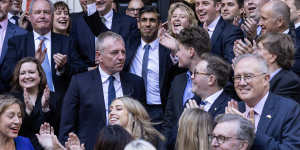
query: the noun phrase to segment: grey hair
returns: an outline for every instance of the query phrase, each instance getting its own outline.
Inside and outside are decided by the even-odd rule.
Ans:
[[[52,15],[54,11],[54,6],[52,2],[53,1],[47,0],[43,0],[46,1],[48,4],[49,2],[51,14]],[[32,0],[30,6],[29,10],[29,14],[33,13],[32,12],[32,10],[33,4],[37,1],[41,1],[39,0]]]
[[[264,73],[268,74],[269,72],[267,71],[269,71],[267,63],[265,59],[261,56],[257,54],[245,54],[241,55],[238,55],[240,56],[236,57],[233,63],[234,67],[235,69],[235,67],[240,61],[244,59],[249,58],[255,59],[258,64],[259,62],[259,65],[258,65],[261,72]]]
[[[217,124],[226,122],[230,122],[234,123],[235,122],[239,124],[239,128],[236,130],[236,134],[237,138],[244,140],[248,142],[248,150],[250,149],[254,141],[255,135],[255,126],[248,120],[239,115],[235,114],[219,114],[215,119],[215,121]]]
[[[284,21],[285,25],[287,25],[287,27],[290,23],[290,9],[288,5],[284,2],[283,2],[280,0],[273,0],[268,3],[269,4],[270,2],[270,5],[268,6],[272,7],[273,15],[276,15],[272,17],[278,16],[276,17],[282,17]]]
[[[96,51],[98,50],[102,52],[104,50],[105,46],[104,42],[106,38],[113,38],[113,39],[122,41],[124,44],[125,45],[124,41],[121,35],[118,34],[110,31],[105,31],[107,32],[101,33],[101,34],[97,36],[95,43]]]
[[[156,150],[156,148],[150,143],[144,140],[140,139],[136,140],[135,140],[129,143],[125,146],[124,150]]]

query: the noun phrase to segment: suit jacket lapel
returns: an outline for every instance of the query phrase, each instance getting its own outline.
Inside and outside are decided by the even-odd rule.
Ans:
[[[219,108],[220,110],[222,106],[225,106],[223,105],[222,104],[228,101],[226,101],[227,98],[226,93],[225,95],[224,90],[222,93],[215,101],[211,106],[208,112],[211,114],[214,114],[213,116],[215,116],[215,111],[216,112],[218,112]]]
[[[274,87],[275,87],[278,80],[280,80],[281,76],[281,74],[284,74],[285,72],[282,68],[270,81],[270,91],[273,91]]]
[[[272,119],[272,117],[276,111],[275,106],[274,104],[276,103],[276,99],[272,99],[272,95],[270,92],[269,94],[266,101],[264,105],[263,111],[261,115],[260,120],[257,127],[257,133],[265,133],[268,128],[268,126],[269,126]]]
[[[179,93],[178,94],[178,102],[179,102],[178,106],[180,111],[182,112],[184,108],[183,105],[183,97],[185,89],[187,83],[187,79],[186,74],[185,72],[181,77],[179,83],[182,83],[182,85],[177,85],[177,88],[180,90],[177,90],[181,92]]]
[[[91,70],[92,76],[92,84],[94,84],[96,85],[92,87],[95,87],[95,92],[96,90],[95,95],[96,95],[95,99],[99,101],[97,101],[95,102],[99,104],[98,106],[102,107],[104,109],[98,109],[98,110],[103,112],[99,113],[100,114],[106,114],[105,106],[104,97],[102,83],[101,76],[98,68],[96,69],[92,71]],[[104,115],[105,117],[106,119],[106,115]]]
[[[120,76],[121,84],[124,97],[125,96],[130,96],[130,97],[132,96],[134,92],[134,88],[131,86],[130,81],[129,81],[125,72],[120,72]]]
[[[221,35],[225,24],[224,25],[224,20],[222,18],[221,16],[218,22],[212,35],[211,40],[212,49],[214,49],[214,46],[218,44],[214,44],[216,43],[218,38],[222,36],[219,35]]]
[[[119,15],[117,13],[113,12],[113,16],[111,30],[112,32],[119,33],[118,31],[119,29],[118,30],[119,24],[118,26]]]
[[[9,22],[8,21],[7,29],[5,35],[4,41],[3,43],[2,50],[1,54],[2,52],[0,59],[0,64],[2,64],[4,57],[6,54],[8,48],[8,44],[6,43],[8,43],[8,39],[12,37],[15,33],[16,31],[14,26]]]
[[[54,54],[58,53],[59,47],[57,46],[59,46],[61,41],[59,41],[59,40],[55,34],[55,33],[52,32],[51,35],[51,54],[49,59],[51,59],[51,67],[52,77],[54,77],[56,73],[55,70],[55,63],[53,57]],[[54,79],[53,80],[54,82]]]
[[[36,50],[35,46],[33,32],[28,32],[27,37],[27,45],[28,43],[27,48],[28,56],[35,57],[35,48]]]
[[[167,66],[166,62],[167,64],[166,60],[167,62],[167,57],[171,57],[169,56],[165,56],[169,53],[167,53],[167,49],[160,44],[159,45],[159,84],[160,90],[162,89],[164,81],[163,81],[165,74],[165,70],[167,69],[166,64]]]

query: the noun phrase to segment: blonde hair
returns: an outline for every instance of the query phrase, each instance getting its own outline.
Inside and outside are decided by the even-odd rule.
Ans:
[[[176,143],[176,149],[179,150],[209,150],[210,145],[209,141],[208,136],[212,131],[212,128],[213,122],[209,113],[202,110],[198,108],[193,108],[189,109],[186,109],[182,114],[179,120],[179,125]]]
[[[22,116],[23,118],[24,116],[24,106],[22,102],[18,99],[15,97],[11,95],[5,94],[7,95],[0,95],[0,117],[3,114],[8,107],[14,104],[18,104],[20,108]]]
[[[171,5],[168,12],[168,31],[172,36],[176,36],[175,35],[172,31],[171,28],[171,24],[170,24],[173,13],[177,8],[184,10],[187,14],[188,18],[189,25],[191,25],[188,27],[194,27],[198,26],[198,22],[196,18],[195,13],[192,8],[185,4],[181,2],[176,2],[172,4]]]
[[[146,110],[143,106],[139,101],[129,97],[122,97],[115,99],[122,101],[125,108],[127,109],[128,113],[128,127],[131,133],[134,138],[141,138],[152,143],[153,145],[157,145],[158,139],[163,140],[165,139],[163,135],[153,127],[153,123],[151,123],[151,120]]]

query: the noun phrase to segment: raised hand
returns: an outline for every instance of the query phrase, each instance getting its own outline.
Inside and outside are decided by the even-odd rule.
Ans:
[[[233,50],[235,55],[236,56],[237,56],[249,53],[253,53],[254,51],[252,43],[247,39],[245,37],[244,41],[246,42],[244,42],[241,40],[240,39],[235,41],[234,44]]]
[[[63,68],[64,66],[67,62],[67,55],[62,54],[58,53],[57,53],[53,55],[53,57],[55,64],[55,69],[59,69],[58,70]]]
[[[200,107],[194,99],[192,99],[188,100],[188,102],[186,104],[186,108],[200,108]]]
[[[258,24],[257,26],[257,21],[256,21],[252,18],[247,18],[241,26],[241,29],[246,33],[246,37],[250,40],[254,40],[257,35],[257,30]]]
[[[45,58],[45,55],[47,55],[47,49],[46,47],[43,51],[42,49],[42,45],[44,41],[41,41],[39,45],[38,49],[35,53],[35,58],[38,59],[41,64],[42,64]]]
[[[26,88],[24,88],[23,93],[25,106],[25,110],[27,115],[30,115],[34,107],[34,104],[30,97],[28,92]]]
[[[41,146],[46,150],[65,150],[65,148],[61,145],[56,136],[54,133],[54,131],[53,127],[50,126],[50,124],[45,122],[45,123],[41,125],[40,130],[38,134],[36,134],[38,140]]]
[[[159,30],[159,40],[160,44],[161,44],[166,47],[170,49],[173,56],[175,56],[176,52],[178,49],[178,47],[177,40],[168,33],[167,34],[167,30],[165,28],[161,27]]]
[[[84,144],[80,144],[80,141],[76,134],[75,134],[71,132],[70,134],[69,132],[69,136],[67,142],[65,144],[67,150],[85,150]]]
[[[28,12],[24,11],[21,15],[18,21],[19,28],[20,27],[24,29],[26,29],[28,27],[29,23],[28,19],[27,21]]]
[[[43,95],[41,100],[42,106],[42,110],[43,112],[47,112],[50,111],[49,103],[50,97],[50,89],[48,87],[48,85],[47,85],[44,90]]]

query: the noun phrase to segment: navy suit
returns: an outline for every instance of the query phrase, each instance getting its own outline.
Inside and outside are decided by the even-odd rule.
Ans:
[[[212,47],[211,51],[212,53],[221,57],[225,59],[226,61],[231,62],[234,57],[233,49],[234,41],[238,39],[242,39],[243,37],[243,31],[239,28],[225,21],[224,21],[222,17],[220,17],[220,19],[217,24],[211,38],[211,43]]]
[[[75,132],[78,136],[81,142],[85,144],[87,150],[92,150],[95,143],[100,130],[106,125],[106,115],[101,78],[99,70],[96,69],[91,71],[78,74],[73,76],[69,87],[65,97],[62,112],[62,116],[60,130],[60,137],[59,135],[61,141],[66,141],[69,132]],[[144,103],[145,99],[145,94],[144,83],[141,77],[125,72],[121,72],[120,75],[123,95],[130,96]]]
[[[82,59],[86,64],[88,67],[93,66],[95,66],[95,36],[97,36],[102,33],[109,30],[101,21],[100,17],[99,17],[98,13],[94,13],[93,15],[89,16],[87,16],[82,13],[83,14],[76,15],[78,16],[72,23],[71,37],[75,40],[75,47],[80,55]],[[129,39],[133,39],[137,40],[138,34],[138,30],[137,26],[136,19],[133,18],[123,14],[115,13],[114,11],[112,22],[111,31],[121,35],[123,38],[125,42],[126,49],[128,49],[129,43],[128,44]],[[83,31],[83,28],[85,32],[81,32]]]
[[[295,43],[295,57],[294,55],[295,62],[292,69],[299,77],[300,75],[300,27],[299,27],[295,29],[296,36]]]
[[[292,71],[283,69],[275,75],[270,81],[270,91],[275,94],[290,98],[296,100],[299,104],[300,102],[300,78]]]
[[[6,33],[5,35],[3,44],[2,49],[0,60],[0,69],[2,73],[2,65],[8,49],[8,39],[9,39],[14,36],[25,34],[28,31],[24,30],[16,25],[9,22],[8,23]],[[4,83],[3,79],[1,77],[0,80],[0,93],[1,93],[8,90],[9,86],[8,88]]]
[[[294,101],[290,99],[273,94],[269,93],[260,118],[257,129],[253,147],[251,148],[254,150],[288,150],[286,149],[292,150],[296,150],[300,149],[300,108],[299,104]],[[239,107],[240,111],[243,112],[245,111],[245,102],[240,102]]]

